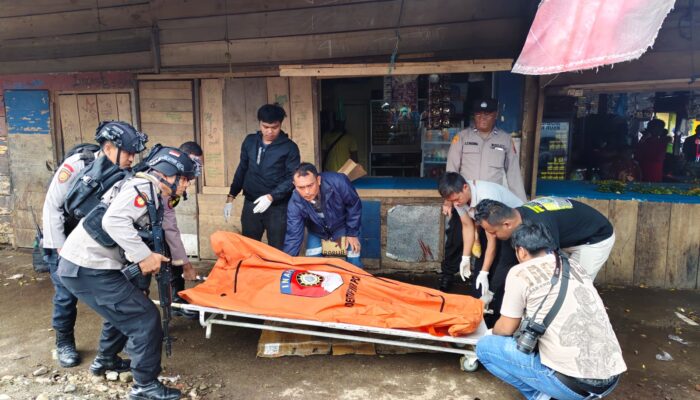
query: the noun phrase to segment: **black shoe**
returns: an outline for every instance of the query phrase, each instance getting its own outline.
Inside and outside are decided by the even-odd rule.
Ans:
[[[195,311],[183,309],[175,307],[172,307],[172,315],[189,319],[193,320],[199,318],[199,313]],[[189,304],[187,301],[176,295],[173,295],[172,302],[178,304]]]
[[[440,274],[439,283],[439,290],[443,292],[448,292],[450,289],[454,281],[454,276],[451,274]]]
[[[91,364],[89,368],[90,372],[94,375],[99,376],[103,374],[108,371],[124,372],[130,370],[130,360],[125,360],[116,355],[112,356],[108,356],[98,353],[98,354]]]
[[[56,332],[56,353],[59,364],[61,367],[66,368],[74,367],[80,364],[81,358],[76,349],[73,333],[66,333]]]
[[[147,384],[140,384],[135,382],[129,394],[129,400],[179,400],[182,394],[180,390],[167,387],[157,380],[155,380]]]

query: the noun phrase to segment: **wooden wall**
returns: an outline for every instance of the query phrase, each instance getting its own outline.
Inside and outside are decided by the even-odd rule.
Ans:
[[[627,285],[682,289],[700,289],[698,274],[700,267],[700,230],[692,224],[700,219],[700,204],[688,204],[610,200],[596,200],[579,198],[579,200],[595,208],[608,217],[615,229],[616,242],[609,259],[596,278],[596,284]]]
[[[139,81],[139,103],[141,130],[149,135],[148,148],[158,143],[168,146],[179,147],[183,142],[195,140],[194,112],[193,82],[188,80],[180,81]],[[197,194],[196,186],[192,186],[188,191],[189,200],[180,202],[177,208],[176,217],[188,255],[198,255],[197,226]]]
[[[229,222],[225,222],[223,216],[223,206],[239,161],[241,145],[246,135],[258,131],[257,110],[262,104],[278,102],[286,111],[288,116],[283,123],[282,128],[299,146],[302,160],[317,163],[319,159],[318,140],[318,112],[316,79],[304,77],[299,78],[271,77],[267,78],[253,78],[201,79],[201,143],[205,152],[204,188],[198,197],[199,217],[199,239],[200,257],[207,259],[215,258],[209,243],[209,235],[218,230],[240,231],[240,214],[243,202],[243,195],[235,199],[233,215]]]

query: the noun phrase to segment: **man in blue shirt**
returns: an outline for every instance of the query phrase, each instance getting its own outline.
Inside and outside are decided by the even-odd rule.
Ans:
[[[287,226],[284,244],[284,252],[293,256],[298,256],[303,242],[305,226],[308,230],[308,236],[305,256],[322,256],[322,240],[331,240],[340,243],[345,236],[347,244],[347,261],[361,268],[360,255],[361,246],[359,239],[361,223],[361,201],[357,193],[347,176],[341,173],[327,172],[319,174],[315,166],[309,163],[301,163],[292,176],[295,189],[288,204],[287,215]]]

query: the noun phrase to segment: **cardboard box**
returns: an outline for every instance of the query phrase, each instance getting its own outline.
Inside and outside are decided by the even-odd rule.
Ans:
[[[314,336],[264,330],[261,334],[258,345],[257,352],[257,357],[274,358],[286,356],[305,356],[321,354],[330,354],[332,346],[330,339]]]
[[[355,163],[352,159],[348,159],[344,164],[337,172],[341,173],[346,174],[351,181],[353,181],[367,175],[367,173],[362,166],[362,165]]]

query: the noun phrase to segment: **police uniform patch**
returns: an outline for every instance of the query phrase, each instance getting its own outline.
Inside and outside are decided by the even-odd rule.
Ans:
[[[455,135],[453,138],[451,143],[454,144],[458,143],[460,139],[459,136],[460,135]]]
[[[58,179],[59,183],[65,183],[71,177],[74,170],[69,164],[64,164],[61,168],[59,172]]]
[[[172,198],[174,197],[169,198],[168,203],[167,203],[169,208],[171,209],[176,207],[179,203],[181,198],[180,196],[175,196],[177,197]]]
[[[147,205],[146,204],[148,200],[148,196],[146,194],[142,193],[143,194],[137,194],[134,200],[134,206],[138,208],[142,208]]]

